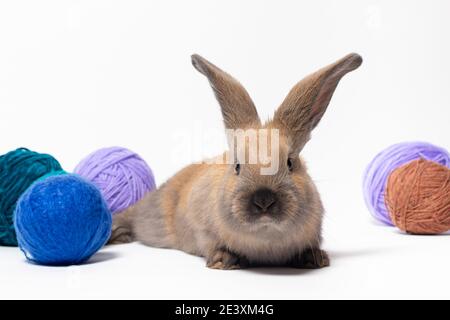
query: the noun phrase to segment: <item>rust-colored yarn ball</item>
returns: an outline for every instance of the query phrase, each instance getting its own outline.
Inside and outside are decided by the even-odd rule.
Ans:
[[[403,165],[394,170],[389,176],[386,189],[385,199],[388,210],[393,223],[401,230],[413,234],[437,234],[450,231],[450,169],[434,162],[422,159],[418,159]]]

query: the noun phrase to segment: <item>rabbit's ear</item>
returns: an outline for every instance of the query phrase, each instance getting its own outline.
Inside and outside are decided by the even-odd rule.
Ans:
[[[196,54],[191,56],[193,66],[201,73],[207,77],[218,101],[221,107],[224,122],[227,129],[242,129],[261,126],[261,123],[257,111],[253,102],[248,93],[240,83],[230,75],[220,69],[202,57]]]
[[[293,87],[281,105],[275,113],[273,123],[280,128],[283,132],[289,138],[292,152],[300,152],[310,137],[310,133],[318,123],[325,112],[338,83],[343,76],[349,72],[354,70],[361,65],[362,59],[360,55],[352,53],[334,63],[319,70],[303,79]]]

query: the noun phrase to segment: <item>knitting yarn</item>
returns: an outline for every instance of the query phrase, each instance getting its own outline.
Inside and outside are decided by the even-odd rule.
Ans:
[[[13,224],[13,213],[15,209],[17,201],[22,194],[34,181],[47,174],[56,171],[62,170],[58,161],[50,155],[34,152],[24,148],[19,148],[4,155],[0,156],[0,245],[17,246],[16,236]]]
[[[151,169],[141,157],[133,151],[120,147],[111,147],[98,150],[90,154],[77,165],[75,172],[95,184],[101,191],[107,203],[109,208],[113,214],[121,212],[141,199],[146,193],[155,189],[155,180]]]
[[[363,187],[365,202],[371,213],[376,219],[387,225],[393,225],[385,203],[384,197],[388,178],[392,171],[398,167],[409,162],[420,158],[432,161],[438,164],[445,166],[450,167],[450,154],[443,148],[424,142],[405,142],[393,145],[380,152],[371,162],[366,169],[364,176]]]
[[[104,245],[110,236],[112,224],[112,217],[100,192],[93,184],[76,175],[70,174],[63,174],[50,176],[35,182],[20,198],[15,211],[14,220],[19,247],[24,253],[27,259],[38,264],[49,265],[66,265],[79,264],[87,260]]]
[[[446,232],[450,229],[450,169],[434,162],[422,159],[418,159],[401,166],[393,171],[389,176],[386,191],[385,199],[392,222],[400,229],[406,232],[414,234],[436,234]]]

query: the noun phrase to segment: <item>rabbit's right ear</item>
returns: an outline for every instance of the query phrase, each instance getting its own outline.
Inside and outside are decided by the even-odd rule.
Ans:
[[[259,127],[261,124],[257,111],[253,102],[248,93],[240,83],[230,75],[225,72],[199,55],[195,54],[191,56],[193,66],[201,73],[207,77],[218,101],[220,105],[226,129],[244,129],[254,127]]]

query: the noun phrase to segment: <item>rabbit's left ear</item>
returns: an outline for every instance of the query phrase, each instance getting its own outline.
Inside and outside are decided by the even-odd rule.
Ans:
[[[316,126],[325,112],[338,83],[343,76],[349,72],[354,70],[361,65],[362,59],[360,55],[352,53],[332,64],[306,77],[294,86],[276,112],[274,117],[273,122],[289,138],[291,151],[299,153],[310,137],[310,133]]]

